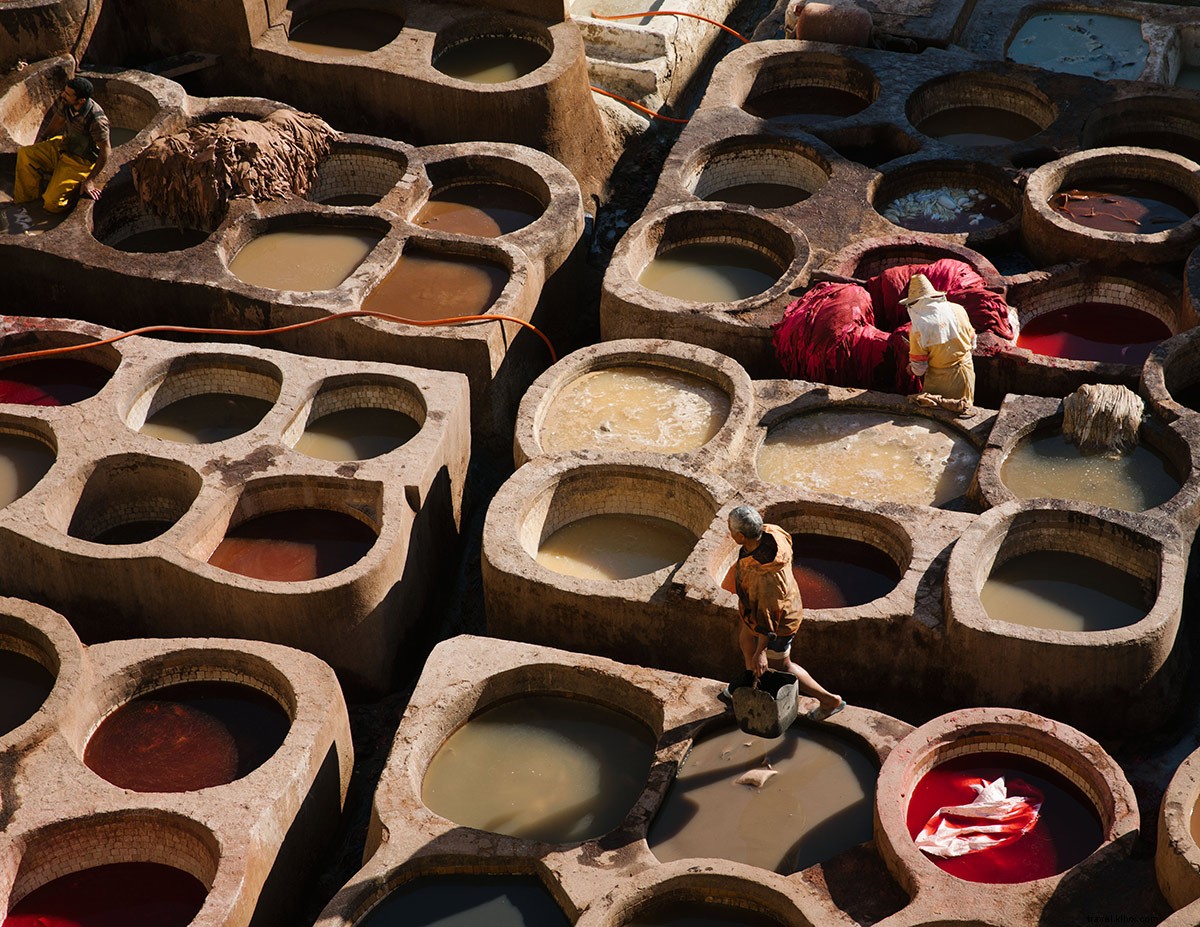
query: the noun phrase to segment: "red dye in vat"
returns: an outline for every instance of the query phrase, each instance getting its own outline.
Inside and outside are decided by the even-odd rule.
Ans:
[[[905,820],[911,837],[916,838],[931,816],[942,807],[971,803],[977,796],[969,783],[981,778],[992,781],[1001,776],[1005,777],[1008,795],[1043,796],[1038,821],[1029,832],[1009,844],[951,859],[925,857],[949,874],[969,881],[987,883],[1016,883],[1045,878],[1066,871],[1090,855],[1103,841],[1101,824],[1092,805],[1072,783],[1048,766],[1021,755],[994,752],[970,754],[952,759],[928,771],[913,790]]]
[[[377,537],[369,527],[351,516],[327,510],[306,509],[274,513],[249,520],[230,530],[209,559],[209,563],[228,571],[255,578],[276,581],[305,581],[333,574],[351,566],[369,552]]]
[[[893,589],[899,580],[899,572],[893,561],[883,552],[869,544],[849,539],[817,534],[794,534],[793,539],[793,569],[804,608],[841,608],[863,604],[885,595]],[[735,592],[734,568],[730,567],[722,584],[727,591]]]
[[[1109,181],[1095,183],[1088,189],[1072,189],[1060,191],[1049,200],[1054,210],[1077,224],[1100,231],[1151,234],[1177,227],[1196,213],[1196,205],[1180,192],[1166,185],[1147,181]]]
[[[55,680],[54,675],[34,659],[14,651],[0,650],[0,737],[8,733],[27,721],[41,706],[53,687]]]
[[[131,700],[111,714],[98,728],[85,748],[84,763],[105,780],[133,791],[183,792],[225,784],[245,776],[271,757],[283,742],[291,723],[287,714],[274,699],[251,687],[225,682],[199,682],[166,687]]]
[[[1131,307],[1105,303],[1083,302],[1037,316],[1023,325],[1016,344],[1037,354],[1076,360],[1141,365],[1156,346],[1172,334],[1166,325],[1156,317]]]
[[[51,359],[24,362],[0,369],[0,403],[41,406],[56,406],[69,405],[94,396],[107,382],[111,375],[107,369],[84,361]]]
[[[186,927],[202,907],[207,894],[205,886],[192,875],[174,867],[156,863],[133,862],[98,866],[60,877],[36,889],[13,906],[4,922],[5,927],[130,927],[135,924],[151,927]]]

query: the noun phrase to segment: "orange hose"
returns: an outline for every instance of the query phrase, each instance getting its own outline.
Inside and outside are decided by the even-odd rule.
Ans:
[[[107,338],[81,344],[42,349],[7,355],[0,355],[0,361],[26,360],[47,357],[111,344],[132,336],[166,332],[171,333],[232,336],[237,337],[269,335],[293,331],[345,318],[369,317],[416,326],[430,326],[497,321],[512,322],[533,332],[546,344],[552,363],[558,360],[552,343],[544,333],[527,321],[510,316],[493,314],[460,316],[434,320],[415,320],[371,310],[347,310],[319,318],[267,329],[250,330],[242,329],[226,329],[165,325],[148,326],[132,330]]]
[[[592,85],[589,90],[619,101],[628,105],[654,118],[674,123],[686,124],[689,120],[666,116],[656,112],[638,103],[611,92],[602,89]]]
[[[749,40],[736,31],[720,22],[696,13],[681,11],[673,11],[665,10],[613,15],[602,15],[593,10],[590,14],[592,18],[606,20],[619,20],[635,18],[643,18],[666,15],[680,16],[694,18],[716,26],[726,32],[734,36],[744,43],[749,45]]]

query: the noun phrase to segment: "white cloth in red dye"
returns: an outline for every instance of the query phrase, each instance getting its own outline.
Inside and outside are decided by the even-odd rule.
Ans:
[[[1036,824],[1041,806],[1041,795],[1034,799],[1021,796],[1008,796],[1004,778],[1000,777],[990,783],[984,779],[969,780],[967,784],[976,791],[976,798],[968,804],[942,807],[931,817],[915,840],[916,845],[925,852],[938,857],[953,858],[1008,844],[1024,835]]]

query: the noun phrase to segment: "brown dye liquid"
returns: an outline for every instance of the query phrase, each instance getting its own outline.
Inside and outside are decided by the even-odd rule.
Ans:
[[[544,211],[542,204],[532,196],[518,189],[497,184],[481,184],[458,185],[435,193],[416,215],[413,221],[419,226],[440,231],[479,237],[497,237],[523,228],[541,216]]]
[[[539,440],[547,453],[591,447],[615,450],[647,450],[662,453],[675,453],[698,449],[714,437],[726,420],[731,406],[729,395],[715,384],[692,375],[656,367],[633,365],[607,368],[586,373],[565,386],[553,399],[539,432]]]
[[[1196,204],[1181,192],[1167,185],[1148,181],[1109,180],[1090,183],[1087,189],[1067,189],[1060,191],[1051,198],[1050,205],[1055,211],[1076,223],[1099,231],[1152,234],[1176,227],[1191,218],[1197,211]]]
[[[704,197],[705,201],[714,201],[741,204],[766,209],[781,208],[793,205],[808,198],[811,194],[803,189],[792,185],[772,183],[746,183],[723,188]]]
[[[373,458],[392,451],[409,441],[420,429],[419,424],[409,416],[399,411],[377,408],[349,408],[327,414],[309,423],[295,446],[296,451],[314,458],[336,461],[349,461]]]
[[[648,832],[648,845],[657,858],[664,862],[693,858],[722,858],[788,874],[828,859],[871,838],[875,783],[879,769],[872,755],[828,734],[792,727],[779,739],[758,739],[733,728],[693,744]],[[762,787],[736,782],[742,776],[765,770],[768,765],[775,775],[768,774]]]
[[[255,397],[231,394],[211,393],[186,397],[161,408],[148,418],[138,431],[149,436],[187,444],[206,444],[224,440],[241,434],[256,426],[273,406],[273,402]]]
[[[669,903],[653,905],[650,910],[639,911],[633,919],[622,922],[622,927],[779,927],[779,922],[755,911],[711,901],[677,900]]]
[[[1005,460],[1001,472],[1002,481],[1019,499],[1054,498],[1078,500],[1135,512],[1142,511],[1162,504],[1174,496],[1181,485],[1164,458],[1143,444],[1118,457],[1096,454],[1083,455],[1077,446],[1065,439],[1060,432],[1054,431],[1035,436],[1018,444]]]
[[[853,93],[837,88],[808,85],[775,89],[757,95],[747,100],[743,107],[751,115],[765,119],[789,117],[804,117],[811,122],[825,122],[854,115],[869,105],[867,101]]]
[[[560,528],[542,542],[535,559],[539,564],[558,573],[589,579],[618,580],[642,576],[683,561],[695,545],[697,536],[674,521],[643,515],[602,514],[584,517]]]
[[[55,676],[40,663],[25,655],[8,650],[0,649],[0,738],[23,724],[36,713],[50,693],[55,683]]]
[[[781,485],[863,499],[940,507],[965,493],[978,462],[978,453],[961,434],[923,417],[870,412],[829,411],[792,417],[769,431],[757,457],[757,471],[764,480]]]
[[[125,237],[110,246],[122,252],[137,253],[168,253],[182,250],[196,246],[207,240],[209,233],[200,230],[169,228],[163,228],[144,231]]]
[[[271,289],[294,291],[317,291],[333,289],[341,284],[363,261],[381,238],[378,233],[329,228],[306,228],[297,230],[270,232],[253,239],[238,251],[229,264],[229,271],[246,283]]]
[[[110,527],[92,537],[86,539],[96,543],[117,546],[144,543],[160,536],[167,531],[175,524],[170,521],[148,519],[128,522]]]
[[[432,811],[460,825],[513,836],[558,843],[589,839],[609,832],[623,820],[645,786],[654,750],[654,738],[645,726],[624,715],[585,700],[530,695],[485,710],[450,735],[432,759],[422,784],[422,800]]]
[[[410,319],[428,321],[459,316],[484,314],[498,299],[509,278],[508,271],[498,265],[466,259],[434,257],[420,253],[402,254],[391,271],[367,296],[362,305],[363,310],[380,311]]]
[[[55,452],[38,440],[20,435],[0,432],[0,509],[10,504],[31,490],[47,472],[55,461]]]
[[[405,884],[389,894],[357,922],[357,927],[568,927],[569,921],[542,884],[535,878],[446,875],[438,878],[423,878]]]
[[[1194,843],[1200,846],[1200,815],[1197,814],[1197,808],[1200,807],[1200,800],[1193,806],[1190,817],[1190,832]]]
[[[122,788],[140,792],[184,792],[221,785],[241,778],[258,768],[278,750],[291,726],[289,716],[275,699],[249,686],[226,682],[212,681],[175,685],[149,692],[122,705],[102,722],[89,740],[84,756],[85,764],[102,778]]]
[[[713,244],[692,244],[675,247],[655,257],[639,275],[638,281],[642,286],[680,300],[714,303],[732,302],[754,296],[770,288],[780,278],[781,270],[773,261],[760,252],[745,247]]]
[[[303,509],[273,513],[248,520],[231,529],[209,558],[209,563],[223,570],[263,580],[286,582],[302,582],[334,574],[348,568],[364,557],[375,543],[376,535],[371,528],[349,515],[322,509]]]
[[[404,22],[397,17],[380,11],[357,9],[349,9],[312,17],[291,27],[288,37],[289,44],[309,53],[331,57],[355,56],[379,49],[393,40],[401,30]]]
[[[349,193],[325,197],[319,201],[323,205],[341,207],[373,206],[379,202],[380,197],[376,195],[363,193]]]
[[[1041,132],[1041,126],[1021,114],[1000,108],[981,106],[959,106],[937,112],[923,120],[915,127],[924,135],[962,146],[996,146],[1026,139]]]
[[[1085,556],[1061,551],[1042,550],[1016,556],[993,569],[980,593],[982,604],[991,619],[1032,627],[1065,631],[1098,631],[1126,627],[1142,619],[1149,611],[1140,582],[1128,573]]]
[[[514,80],[536,70],[550,58],[549,52],[536,42],[515,37],[489,36],[464,42],[439,55],[434,62],[434,68],[449,76],[462,80],[480,83],[499,83]]]

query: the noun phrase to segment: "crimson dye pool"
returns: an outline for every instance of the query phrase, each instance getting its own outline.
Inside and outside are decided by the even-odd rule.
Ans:
[[[1191,218],[1197,211],[1195,203],[1182,193],[1167,185],[1150,181],[1133,181],[1111,180],[1092,183],[1085,189],[1072,188],[1059,191],[1049,201],[1053,209],[1073,222],[1098,231],[1151,234],[1174,228]]]
[[[206,887],[192,875],[172,866],[157,863],[131,862],[103,865],[62,876],[32,891],[13,906],[4,922],[5,927],[130,927],[135,924],[151,927],[186,927],[200,910],[207,895]]]
[[[179,684],[152,691],[125,703],[104,720],[89,740],[84,757],[85,764],[104,779],[120,787],[141,792],[184,792],[230,783],[252,772],[275,753],[287,735],[291,719],[275,699],[252,687],[227,682],[211,681]]]
[[[359,927],[567,927],[569,921],[542,884],[537,879],[516,877],[471,877],[452,876],[437,879],[427,878],[400,887],[387,896],[358,923]]]
[[[108,382],[111,372],[98,365],[79,360],[57,359],[44,359],[22,362],[0,369],[0,403],[40,406],[58,406],[69,405],[94,396]]]
[[[14,651],[0,649],[0,737],[25,723],[41,706],[52,689],[55,681],[54,675],[36,660]]]
[[[1023,324],[1016,344],[1037,354],[1075,360],[1126,364],[1140,366],[1159,343],[1171,335],[1169,328],[1157,317],[1128,306],[1096,302],[1082,302],[1042,314]]]
[[[1042,763],[1025,756],[998,752],[981,752],[955,757],[928,771],[913,790],[907,809],[907,828],[914,839],[939,808],[970,803],[977,795],[968,782],[1004,776],[1009,796],[1042,797],[1039,818],[1031,830],[1010,843],[955,858],[948,859],[922,854],[945,872],[968,881],[986,883],[1017,883],[1050,877],[1067,870],[1082,861],[1100,846],[1104,832],[1094,808],[1081,791],[1061,774]]]
[[[869,104],[861,96],[838,88],[807,85],[774,89],[754,96],[747,100],[742,109],[754,116],[765,119],[788,117],[802,117],[811,122],[824,122],[855,115]]]
[[[290,582],[311,580],[339,572],[359,561],[375,543],[376,536],[370,527],[347,514],[321,509],[303,509],[272,513],[248,520],[231,529],[207,561],[222,570],[264,580]]]

